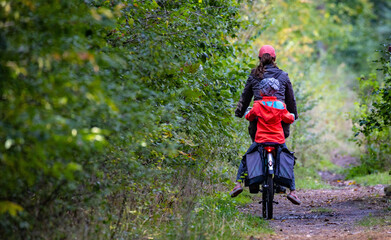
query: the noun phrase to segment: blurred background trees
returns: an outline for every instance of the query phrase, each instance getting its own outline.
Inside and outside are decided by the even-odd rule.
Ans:
[[[262,24],[254,25],[246,30],[244,36],[254,36],[250,51],[254,54],[261,45],[268,44],[275,46],[277,53],[277,64],[288,73],[294,86],[301,118],[293,126],[293,135],[288,140],[288,145],[297,151],[301,164],[310,163],[317,165],[326,159],[332,158],[338,155],[350,155],[362,160],[369,159],[374,162],[383,162],[390,157],[386,152],[389,147],[383,144],[383,150],[375,150],[380,153],[382,159],[376,158],[374,154],[368,152],[368,147],[373,144],[368,135],[363,138],[357,135],[354,141],[358,141],[362,144],[356,145],[353,141],[349,141],[357,131],[355,125],[371,108],[375,94],[379,87],[384,86],[384,77],[390,74],[384,70],[388,56],[384,55],[385,49],[389,44],[391,17],[390,11],[391,5],[386,1],[369,1],[365,0],[345,1],[257,1],[244,7],[245,15],[252,19],[259,19],[256,8],[261,9],[267,9],[268,17]],[[388,137],[387,128],[382,128],[385,132],[377,134],[375,142],[386,142]],[[375,171],[385,171],[383,167],[377,167]],[[381,57],[383,64],[374,63]],[[377,68],[382,68],[384,73],[379,72]],[[369,169],[364,163],[362,168]],[[377,138],[384,135],[381,141]],[[373,173],[374,169],[365,172]],[[378,53],[382,50],[382,58]],[[326,166],[319,164],[321,168]],[[361,104],[361,108],[356,107]]]
[[[300,0],[256,1],[215,0],[173,1],[160,0],[146,1],[32,1],[22,0],[0,2],[0,141],[0,236],[8,239],[109,238],[140,238],[146,236],[169,238],[204,236],[241,236],[233,227],[221,232],[225,222],[234,227],[233,219],[255,222],[237,215],[235,204],[224,194],[231,186],[235,170],[240,158],[250,143],[245,120],[233,118],[233,110],[249,73],[257,63],[257,51],[262,44],[271,44],[276,48],[278,66],[288,72],[294,85],[301,119],[294,124],[288,144],[299,155],[299,165],[320,168],[328,165],[334,154],[352,155],[362,160],[363,165],[352,170],[352,175],[390,169],[389,126],[388,114],[389,104],[389,53],[387,49],[391,28],[391,7],[388,1],[357,0],[353,1],[304,1]],[[360,146],[349,140],[359,130],[363,133],[356,136]]]

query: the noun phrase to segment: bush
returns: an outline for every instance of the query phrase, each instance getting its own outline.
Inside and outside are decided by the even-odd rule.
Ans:
[[[225,161],[236,159],[237,151],[232,146],[239,140],[231,138],[239,124],[231,118],[232,105],[237,95],[236,89],[241,85],[239,78],[246,75],[243,65],[235,61],[234,51],[240,51],[241,46],[229,43],[226,39],[234,36],[239,26],[238,2],[234,1],[87,1],[83,3],[76,1],[57,1],[48,3],[40,0],[32,2],[21,1],[1,2],[0,66],[1,80],[0,146],[0,235],[7,239],[56,238],[112,238],[124,230],[131,236],[138,233],[135,225],[125,229],[121,222],[125,219],[143,219],[142,222],[154,222],[157,215],[174,216],[174,210],[186,205],[187,199],[196,197],[195,193],[184,194],[187,185],[193,186],[202,179],[213,181],[214,171],[207,167],[216,156]]]
[[[362,147],[363,151],[361,158],[362,165],[352,169],[350,173],[351,176],[368,174],[391,169],[391,150],[389,147],[389,137],[391,129],[390,113],[391,109],[391,98],[390,92],[391,76],[390,78],[391,70],[390,64],[391,54],[390,49],[385,45],[383,50],[379,51],[380,55],[375,71],[366,77],[364,76],[360,78],[360,103],[358,105],[359,114],[354,115],[353,119],[355,124],[353,129],[356,133],[354,139],[358,145]]]

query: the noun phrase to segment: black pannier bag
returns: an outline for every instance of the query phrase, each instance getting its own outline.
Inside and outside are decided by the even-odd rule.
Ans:
[[[291,187],[294,176],[294,171],[295,159],[294,152],[289,151],[287,148],[282,148],[282,149],[278,151],[277,163],[275,165],[275,170],[274,181],[279,184],[285,187],[289,188]]]
[[[265,179],[267,169],[265,165],[266,159],[266,153],[263,149],[263,145],[259,145],[249,152],[244,155],[242,159],[242,163],[245,171],[241,174],[244,179],[245,186],[248,186],[250,193],[259,193],[260,185]],[[294,152],[290,152],[287,148],[283,148],[281,145],[277,147],[277,152],[276,161],[274,165],[274,181],[280,185],[290,188],[291,187],[294,175],[294,169],[295,159]]]
[[[259,147],[255,147],[253,151],[244,155],[242,161],[246,173],[245,182],[245,186],[248,186],[249,188],[250,193],[255,193],[253,194],[259,193],[259,189],[260,189],[259,185],[264,181],[265,177],[265,170],[264,161],[259,150]]]

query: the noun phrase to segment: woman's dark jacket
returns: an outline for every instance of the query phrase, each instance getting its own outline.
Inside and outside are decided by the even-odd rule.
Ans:
[[[280,84],[278,92],[274,95],[279,100],[285,103],[288,111],[291,113],[294,113],[296,120],[298,117],[296,103],[296,101],[291,83],[287,73],[278,68],[270,64],[270,65],[265,66],[264,78],[274,78],[278,80]],[[242,118],[254,96],[254,101],[263,99],[260,94],[259,82],[263,79],[260,79],[254,75],[250,74],[239,101],[237,107],[235,111],[235,116]],[[282,123],[284,131],[285,138],[289,137],[289,124]],[[251,131],[249,128],[251,136]]]

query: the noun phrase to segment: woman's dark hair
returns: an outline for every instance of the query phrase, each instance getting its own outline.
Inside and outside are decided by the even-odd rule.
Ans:
[[[258,66],[256,68],[252,69],[252,74],[256,77],[260,79],[263,79],[263,77],[265,70],[265,66],[271,64],[275,67],[277,66],[275,62],[275,57],[272,57],[270,54],[266,53],[261,56],[263,57],[259,57],[260,62]]]

